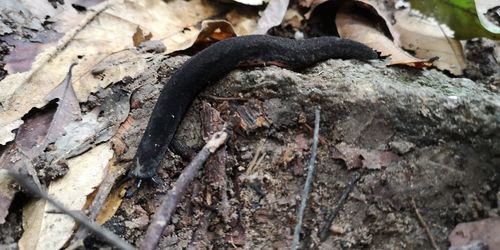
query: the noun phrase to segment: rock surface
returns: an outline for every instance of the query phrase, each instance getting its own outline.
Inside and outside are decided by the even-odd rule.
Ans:
[[[208,101],[221,112],[224,119],[231,120],[245,109],[256,118],[263,116],[266,122],[249,130],[237,128],[228,146],[227,173],[230,177],[228,194],[232,220],[227,224],[216,216],[211,220],[206,243],[219,247],[243,244],[247,248],[271,247],[275,248],[288,247],[295,222],[296,208],[305,178],[305,167],[308,161],[314,107],[321,106],[321,119],[320,132],[322,141],[318,150],[317,170],[311,198],[306,211],[302,242],[306,248],[334,249],[345,248],[394,249],[430,248],[426,234],[415,216],[410,200],[414,199],[440,247],[448,246],[447,237],[456,224],[500,214],[497,204],[500,176],[500,96],[467,79],[451,78],[435,70],[418,70],[403,68],[387,68],[356,61],[330,60],[298,72],[272,66],[234,71],[203,93],[200,98]],[[144,85],[131,98],[143,103],[142,107],[132,110],[137,126],[131,130],[126,142],[131,148],[123,157],[132,157],[161,86],[158,82],[151,86],[151,79],[164,79],[187,58],[175,57],[157,61],[143,77],[130,82],[129,87]],[[206,194],[197,193],[184,200],[177,211],[171,233],[163,239],[163,246],[189,246],[190,238],[207,212],[195,199],[207,201],[206,193],[210,193],[212,207],[220,208],[220,190],[205,190],[206,180],[200,175],[199,181]],[[333,224],[344,229],[343,234],[333,234],[324,242],[319,241],[317,233],[324,225],[327,217],[336,205],[353,171],[361,172],[362,176]],[[203,143],[199,115],[200,101],[196,100],[175,137],[197,150]],[[166,192],[167,185],[145,190],[142,197],[125,201],[123,210],[140,203],[148,213],[153,213],[161,193]],[[183,166],[180,158],[169,155],[163,163],[159,175],[167,184],[176,179]],[[124,237],[132,241],[140,239],[142,232],[126,228]],[[259,150],[263,156],[258,165],[248,169]],[[358,161],[358,165],[349,165],[352,160]],[[135,220],[124,215],[125,220]]]

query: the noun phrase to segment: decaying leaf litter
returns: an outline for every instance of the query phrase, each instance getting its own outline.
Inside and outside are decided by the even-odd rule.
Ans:
[[[301,241],[304,247],[388,247],[404,240],[406,248],[413,246],[430,247],[429,241],[413,211],[410,200],[415,199],[419,211],[428,222],[427,228],[441,246],[446,246],[448,234],[453,244],[468,244],[453,237],[451,231],[457,223],[487,218],[498,212],[498,159],[495,132],[499,125],[493,118],[498,115],[497,82],[492,77],[498,64],[488,65],[494,72],[482,71],[488,91],[482,96],[466,82],[434,86],[430,81],[447,81],[444,75],[409,70],[410,74],[400,81],[415,79],[423,88],[407,92],[386,92],[380,98],[366,97],[357,103],[348,97],[339,104],[326,102],[329,88],[318,85],[308,94],[283,85],[300,86],[314,69],[296,73],[275,68],[244,71],[236,83],[241,88],[230,91],[232,82],[222,81],[225,87],[215,87],[203,97],[216,106],[224,120],[238,125],[227,147],[225,188],[208,188],[207,169],[190,187],[160,242],[162,247],[202,246],[289,247],[305,173],[304,168],[310,154],[308,146],[301,145],[310,143],[312,119],[310,110],[318,103],[330,110],[320,128],[327,135],[321,135],[317,173],[307,210]],[[112,161],[124,166],[132,156],[140,136],[141,126],[132,124],[145,124],[161,86],[157,81],[168,77],[185,59],[166,59],[163,55],[138,53],[130,49],[138,27],[166,45],[167,53],[190,46],[194,41],[216,41],[228,36],[251,34],[258,23],[257,9],[250,11],[244,8],[228,10],[217,5],[197,6],[175,1],[168,4],[159,3],[158,13],[170,7],[185,8],[196,14],[194,19],[171,27],[179,27],[177,32],[160,31],[155,22],[165,21],[150,13],[145,3],[127,3],[117,8],[112,1],[88,7],[84,14],[65,6],[58,15],[52,13],[55,31],[66,34],[51,47],[52,39],[45,45],[50,48],[35,57],[24,73],[8,75],[1,83],[7,87],[2,98],[2,130],[3,142],[12,140],[16,126],[27,122],[25,113],[41,113],[32,107],[42,109],[57,106],[45,99],[68,72],[68,66],[77,59],[72,84],[84,118],[74,121],[75,126],[67,131],[83,137],[62,136],[59,143],[50,144],[37,164],[42,167],[32,175],[41,177],[42,185],[70,178],[65,172],[73,166],[65,161],[81,161],[91,163],[85,157],[99,159],[89,152],[115,152]],[[133,244],[138,245],[161,196],[176,179],[188,161],[171,154],[165,161],[160,184],[145,189],[131,199],[119,199],[107,204],[103,211],[118,211],[105,225]],[[378,169],[365,171],[330,228],[330,237],[321,244],[317,235],[350,180],[352,169]],[[201,129],[196,106],[189,113],[179,135],[190,150],[201,148]],[[404,105],[390,100],[391,95],[398,94],[405,98],[412,93],[419,93],[420,110],[412,117],[389,108],[375,109],[369,104]],[[96,38],[86,35],[110,29],[109,17],[119,17],[117,25],[129,25],[118,36],[110,35],[109,49],[97,43],[98,57],[85,45]],[[337,84],[338,79],[354,85],[360,84],[357,78],[344,79],[357,72],[346,73],[346,67],[333,65],[339,71],[321,70],[305,86],[315,85],[326,77]],[[9,232],[4,239],[5,245],[15,245],[21,232],[20,212],[12,213],[12,209],[4,228]],[[210,26],[210,32],[198,32],[197,24],[219,10],[234,28]],[[304,28],[285,23],[279,28],[274,28],[269,32],[301,37],[308,28],[311,33],[318,32],[314,26]],[[73,231],[70,221],[65,236],[43,243],[61,246],[67,243]],[[42,228],[47,219],[40,219],[39,233],[24,238],[34,244],[48,235]],[[49,164],[64,146],[77,149],[66,153],[74,157],[56,157],[58,164]],[[104,177],[92,176],[94,184],[82,184],[83,189],[95,189]],[[85,192],[74,198],[88,200],[83,206],[88,206],[93,196]],[[481,226],[455,230],[477,230],[470,235],[485,235]],[[485,222],[488,232],[493,232],[498,225],[494,220]],[[408,61],[401,64],[420,67],[435,62],[423,60],[427,64],[418,64]],[[388,71],[379,65],[364,74]],[[435,180],[433,170],[451,180]],[[485,237],[476,239],[482,244],[496,244]],[[282,100],[286,96],[302,96],[294,102]],[[145,51],[162,52],[155,43]],[[346,21],[350,18],[344,7],[339,9],[347,16],[336,15]],[[40,218],[53,215],[41,209]],[[142,17],[128,23],[126,16]],[[436,88],[437,93],[427,95],[429,88]],[[43,16],[41,11],[30,13],[38,18]],[[342,94],[348,86],[340,85],[338,91]],[[447,117],[459,125],[448,126]],[[392,31],[394,44],[398,44],[397,34]],[[107,163],[98,172],[113,168]],[[120,189],[111,192],[113,197],[119,197]],[[40,87],[35,94],[31,89],[33,84]],[[28,25],[35,31],[38,27],[36,22]],[[314,11],[333,10],[319,6]],[[342,25],[338,30],[349,30],[349,25]],[[3,205],[12,203],[12,193]],[[367,111],[376,111],[374,115],[366,116]],[[248,88],[248,83],[256,83],[256,87]],[[489,159],[481,164],[475,159]],[[474,180],[463,179],[471,175],[475,176]],[[472,99],[464,98],[464,93],[471,95]],[[459,54],[450,61],[457,60],[461,60]],[[64,22],[71,16],[73,23]],[[95,240],[87,244],[102,244]],[[380,120],[379,116],[386,117],[388,121]],[[23,245],[27,248],[44,247]],[[6,190],[15,190],[8,184]]]

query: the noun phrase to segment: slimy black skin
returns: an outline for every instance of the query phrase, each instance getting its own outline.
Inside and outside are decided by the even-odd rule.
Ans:
[[[295,40],[264,35],[251,35],[232,38],[217,42],[189,59],[176,71],[165,85],[157,101],[133,161],[133,165],[128,176],[137,180],[150,179],[156,174],[158,167],[163,159],[166,152],[185,113],[197,95],[206,87],[213,83],[232,70],[240,66],[276,65],[282,67],[297,69],[306,67],[331,58],[368,60],[378,58],[378,54],[370,48],[358,42],[334,37],[321,37],[302,40]]]

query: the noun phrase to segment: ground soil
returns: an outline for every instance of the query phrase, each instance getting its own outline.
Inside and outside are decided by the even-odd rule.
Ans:
[[[203,100],[221,112],[222,120],[229,122],[246,110],[256,121],[251,128],[241,128],[241,122],[233,123],[234,131],[228,143],[221,176],[213,177],[210,168],[203,170],[189,189],[178,208],[160,243],[160,249],[205,248],[285,249],[289,247],[296,221],[296,211],[305,179],[310,150],[315,106],[321,106],[320,143],[313,186],[306,211],[301,240],[303,249],[431,249],[430,240],[415,213],[413,200],[440,248],[449,247],[448,236],[456,224],[500,215],[500,158],[497,137],[491,134],[499,126],[485,120],[481,125],[470,123],[470,131],[453,132],[462,129],[425,114],[444,114],[444,120],[456,122],[452,111],[438,110],[445,102],[430,102],[427,110],[422,108],[419,116],[412,112],[411,102],[398,102],[385,96],[370,99],[372,93],[360,91],[367,96],[349,99],[347,95],[339,94],[338,102],[333,99],[336,93],[356,93],[351,87],[360,81],[355,68],[362,68],[362,73],[376,71],[398,81],[415,81],[422,86],[430,83],[423,80],[448,77],[434,71],[406,69],[383,69],[356,62],[329,61],[300,72],[294,72],[273,67],[237,71],[230,74],[196,100],[176,137],[195,152],[204,144],[199,112]],[[105,226],[133,244],[139,244],[154,210],[189,161],[169,151],[159,171],[159,182],[142,189],[130,199],[125,199],[117,213]],[[466,51],[468,67],[465,75],[476,82],[468,81],[462,84],[477,84],[481,91],[493,96],[500,90],[498,56],[499,44],[479,38],[467,42]],[[135,79],[124,88],[134,90],[131,103],[141,103],[130,112],[139,125],[131,128],[126,139],[129,150],[120,156],[123,161],[132,157],[162,83],[143,85],[144,79]],[[3,247],[14,249],[22,231],[21,208],[28,198],[19,193],[5,223],[0,228],[0,241]],[[370,169],[365,165],[355,165],[339,148],[368,151],[378,156],[387,154],[393,157],[376,169]],[[360,176],[334,220],[325,241],[320,241],[318,234],[357,172]],[[166,58],[153,76],[148,72],[143,76],[165,81],[187,57]],[[107,247],[105,243],[92,236],[85,241],[88,249]],[[422,96],[429,97],[456,91],[436,86],[427,87],[440,90]],[[483,111],[486,117],[498,115],[497,106]],[[478,116],[474,108],[482,105],[470,106],[466,103],[463,111]],[[485,132],[477,126],[489,125],[494,128]],[[9,51],[2,44],[0,59]],[[222,101],[214,97],[236,97]],[[427,106],[414,102],[417,108]],[[0,80],[6,71],[0,70]],[[419,97],[421,92],[411,92]],[[365,76],[368,83],[371,75]]]

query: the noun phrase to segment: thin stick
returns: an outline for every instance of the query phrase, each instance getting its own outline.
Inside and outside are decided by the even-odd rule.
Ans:
[[[359,180],[361,177],[360,173],[356,172],[354,172],[350,181],[345,188],[339,200],[337,205],[329,216],[327,220],[327,222],[320,231],[320,240],[323,241],[327,238],[329,230],[333,221],[340,211],[347,200],[349,194],[353,189],[355,185]]]
[[[91,222],[87,217],[80,213],[69,209],[59,202],[50,197],[47,193],[41,190],[35,186],[30,182],[29,178],[24,175],[12,172],[9,172],[9,175],[19,183],[23,187],[29,192],[48,201],[50,203],[56,208],[71,217],[81,225],[87,228],[107,242],[113,246],[120,249],[127,250],[134,250],[135,248],[131,245],[116,235],[95,223]]]
[[[429,228],[424,220],[417,207],[414,198],[411,198],[411,203],[416,215],[419,222],[424,229],[430,241],[432,246],[435,250],[439,250],[439,248],[436,243],[433,236],[432,235]]]
[[[320,109],[318,106],[315,111],[315,125],[314,129],[313,142],[311,152],[311,157],[308,164],[308,172],[305,183],[304,187],[300,206],[297,215],[297,222],[295,227],[292,245],[292,250],[298,249],[299,243],[300,234],[302,225],[304,212],[309,194],[311,188],[312,180],[314,175],[315,165],[317,150],[319,134],[320,113]]]
[[[168,224],[176,208],[188,186],[194,178],[210,154],[215,152],[221,145],[223,145],[228,137],[228,133],[225,130],[215,133],[212,137],[202,149],[185,169],[166,196],[154,216],[151,223],[148,228],[144,239],[141,245],[141,250],[152,250],[156,248],[162,235],[164,230]]]
[[[219,101],[247,101],[248,99],[249,98],[233,97],[220,97],[212,95],[203,95],[202,97],[208,98]]]

